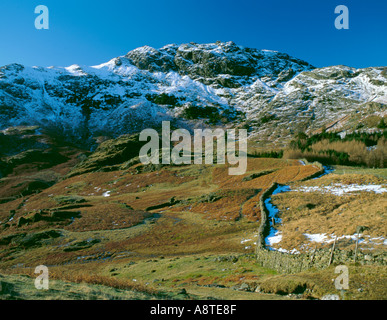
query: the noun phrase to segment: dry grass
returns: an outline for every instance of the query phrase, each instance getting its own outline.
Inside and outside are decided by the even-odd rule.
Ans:
[[[288,192],[273,196],[272,203],[278,207],[282,221],[282,225],[276,227],[282,232],[283,237],[280,246],[286,249],[299,248],[303,245],[314,246],[316,243],[311,243],[305,238],[304,233],[313,234],[319,233],[334,234],[338,236],[355,234],[357,226],[365,226],[368,228],[362,234],[374,237],[387,236],[387,229],[384,222],[387,217],[387,198],[386,194],[376,194],[372,192],[362,192],[350,193],[340,196],[327,193],[315,192]],[[356,184],[383,184],[387,180],[370,175],[329,175],[322,178],[301,183],[294,183],[292,187],[296,188],[300,186],[325,186],[338,183],[345,185]],[[345,240],[339,240],[338,246],[354,248],[355,245],[353,241]],[[363,248],[368,248],[364,244]],[[378,247],[382,249],[383,245]]]
[[[37,275],[13,274],[0,275],[0,281],[2,281],[5,289],[0,296],[0,300],[5,299],[32,300],[121,300],[158,299],[166,298],[164,294],[155,292],[150,288],[140,285],[122,281],[114,281],[114,279],[104,280],[101,278],[97,279],[81,276],[67,277],[74,281],[57,279],[57,273],[50,273],[49,290],[37,290],[34,285],[34,280]],[[68,276],[60,276],[65,278]]]
[[[257,268],[247,268],[251,261],[237,268],[222,267],[231,270],[226,272],[217,269],[214,264],[201,261],[193,263],[191,257],[214,254],[253,253],[253,244],[260,218],[259,199],[261,194],[272,182],[287,183],[305,178],[320,169],[311,165],[303,166],[298,160],[266,159],[248,158],[248,172],[242,176],[228,176],[226,165],[165,167],[158,171],[138,173],[133,169],[118,171],[89,173],[64,180],[38,194],[26,197],[24,205],[19,208],[20,200],[1,205],[6,210],[17,210],[14,219],[38,209],[66,208],[70,205],[57,203],[58,196],[80,196],[86,200],[71,211],[81,211],[81,216],[63,224],[52,224],[42,221],[18,228],[14,225],[2,232],[2,236],[22,231],[27,232],[57,228],[62,230],[63,236],[53,241],[48,241],[39,246],[24,250],[11,245],[0,247],[1,265],[8,272],[12,266],[22,264],[27,267],[43,264],[52,266],[54,278],[68,281],[104,285],[116,288],[134,288],[131,279],[135,277],[142,280],[137,283],[152,282],[157,276],[171,279],[164,284],[169,289],[179,285],[188,286],[202,295],[206,290],[199,286],[220,282],[228,286],[245,281],[251,282],[258,281],[257,273],[265,274],[271,272]],[[179,264],[169,269],[167,264],[156,265],[149,270],[145,261],[161,256],[170,257],[177,256],[186,257],[190,262]],[[105,269],[128,260],[128,256],[137,261],[136,265],[114,277]],[[148,212],[143,211],[148,207],[168,202],[172,197],[183,202],[174,206]],[[70,246],[90,239],[101,240],[92,246],[75,251],[63,251]],[[276,170],[270,173],[244,182],[243,177],[266,170]],[[235,290],[227,289],[217,294],[231,298],[238,295]],[[195,201],[211,193],[220,197],[214,201]],[[255,299],[263,296],[251,293],[240,293],[240,295]],[[101,196],[106,191],[111,192],[109,197]],[[156,213],[152,220],[145,219]],[[148,285],[138,290],[150,289]],[[1,217],[6,216],[10,212],[4,212]],[[246,244],[243,239],[250,239]],[[145,271],[153,274],[146,275]]]
[[[132,210],[126,207],[124,203],[108,203],[104,204],[101,204],[97,206],[82,208],[82,215],[80,219],[75,219],[73,223],[65,227],[66,230],[77,231],[108,230],[111,230],[131,227],[140,223],[145,219],[153,215],[152,213],[138,210]]]
[[[336,278],[335,267],[331,267],[323,270],[316,271],[312,270],[292,275],[281,275],[269,276],[258,282],[262,292],[269,293],[283,294],[296,293],[302,293],[304,298],[321,298],[325,295],[330,294],[338,295],[341,300],[385,300],[387,297],[387,275],[386,268],[381,266],[358,266],[348,265],[349,275],[349,289],[342,291],[336,289],[332,280]]]
[[[232,220],[234,221],[244,216],[256,221],[257,219],[257,212],[250,210],[244,206],[246,203],[253,198],[257,201],[257,189],[238,189],[236,190],[231,190],[219,191],[214,194],[220,198],[214,202],[201,202],[193,201],[193,203],[184,207],[184,209],[189,211],[203,213],[206,219],[227,220]],[[179,211],[179,208],[174,209]]]

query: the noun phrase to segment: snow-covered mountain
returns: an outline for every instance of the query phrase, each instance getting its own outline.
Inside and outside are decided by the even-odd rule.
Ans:
[[[248,128],[253,139],[273,140],[286,138],[299,131],[312,131],[322,127],[355,130],[360,122],[370,117],[386,115],[387,103],[387,67],[374,67],[359,69],[343,66],[334,66],[323,68],[315,68],[308,63],[279,52],[246,48],[230,42],[217,42],[212,44],[195,44],[169,45],[156,49],[147,46],[135,49],[124,55],[97,66],[41,67],[29,67],[18,64],[12,64],[0,68],[0,131],[10,126],[27,125],[37,125],[82,141],[101,135],[113,136],[139,131],[144,128],[157,126],[162,120],[173,120],[180,126],[214,125],[241,126]]]

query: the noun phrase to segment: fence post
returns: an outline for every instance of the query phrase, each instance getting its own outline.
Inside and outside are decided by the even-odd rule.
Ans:
[[[359,233],[357,233],[356,242],[354,257],[354,261],[356,264],[357,253],[358,245],[359,237]]]
[[[337,240],[337,236],[335,236],[335,238],[332,249],[330,258],[328,266],[330,266],[332,261],[335,248],[336,240]]]

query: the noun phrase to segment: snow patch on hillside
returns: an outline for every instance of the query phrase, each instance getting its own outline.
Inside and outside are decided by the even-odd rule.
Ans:
[[[300,186],[302,187],[292,189],[291,191],[296,192],[316,192],[333,194],[339,196],[349,193],[356,192],[373,192],[379,194],[387,192],[387,185],[371,185],[373,184],[365,185],[353,184],[347,185],[336,183],[338,184],[334,184],[327,186]]]

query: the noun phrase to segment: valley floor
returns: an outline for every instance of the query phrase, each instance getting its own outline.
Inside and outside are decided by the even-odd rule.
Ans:
[[[381,190],[386,187],[385,172],[381,170],[361,172],[351,168],[340,168],[336,172],[314,180],[302,181],[320,171],[320,167],[295,160],[249,158],[248,171],[244,176],[227,176],[227,166],[169,166],[148,169],[138,165],[119,170],[83,173],[60,181],[41,192],[1,204],[0,265],[2,288],[0,298],[5,299],[293,299],[320,299],[329,294],[340,294],[331,282],[335,277],[335,263],[323,269],[314,268],[288,274],[260,266],[254,255],[261,217],[259,203],[260,195],[274,182],[288,185],[294,190],[271,197],[274,205],[278,206],[281,223],[276,226],[281,233],[281,240],[272,245],[274,249],[307,251],[318,247],[331,247],[331,241],[316,241],[316,239],[331,240],[331,234],[341,237],[355,234],[357,226],[363,226],[362,236],[365,241],[358,246],[360,251],[373,257],[385,254],[386,193],[373,190],[351,190],[340,195],[323,191],[325,186],[335,186],[339,184],[377,186]],[[387,299],[386,264],[365,260],[349,261],[350,287],[341,299]],[[34,290],[35,268],[40,264],[49,268],[50,288],[47,292]],[[349,240],[336,243],[339,250],[354,250],[356,242]]]

